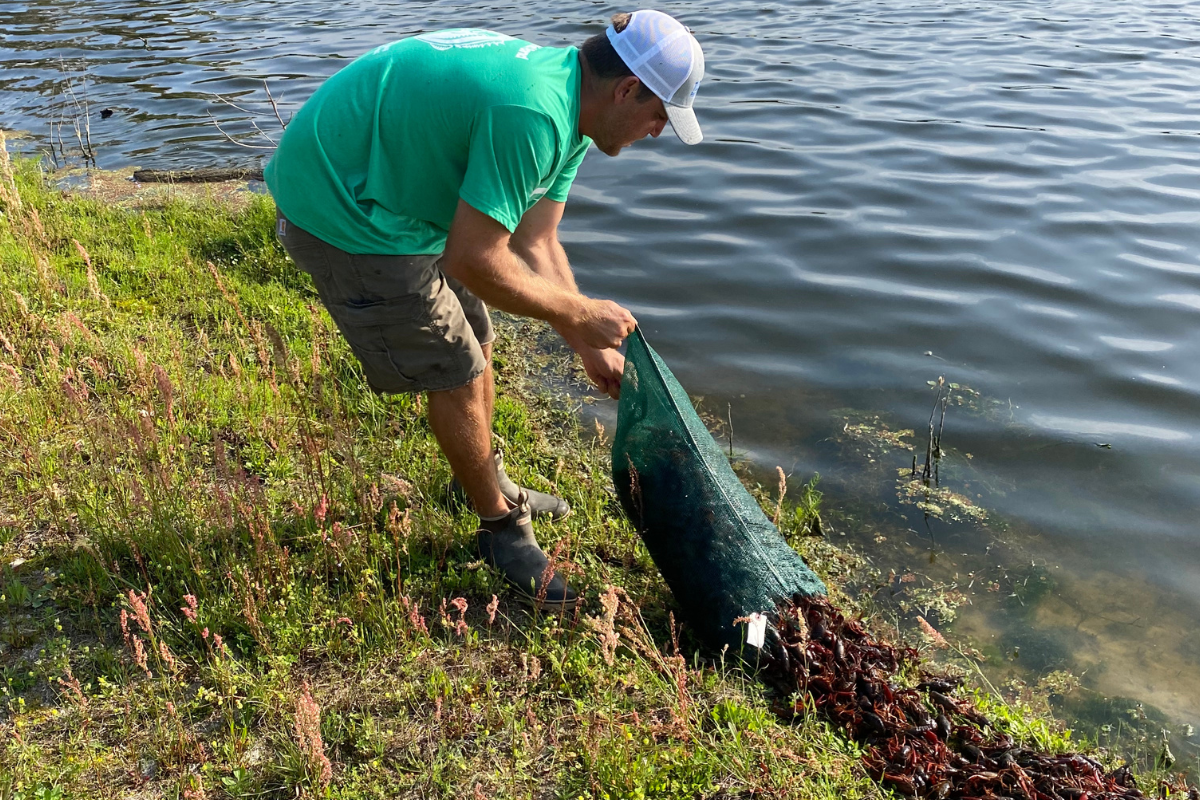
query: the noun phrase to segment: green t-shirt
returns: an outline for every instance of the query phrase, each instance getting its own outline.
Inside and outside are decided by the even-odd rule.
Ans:
[[[348,252],[378,254],[431,254],[442,252],[459,198],[514,231],[525,212],[544,196],[563,203],[590,141],[578,133],[581,76],[577,48],[548,48],[485,30],[457,29],[419,35],[372,50],[330,77],[294,115],[265,171],[265,180],[282,213],[297,226]]]

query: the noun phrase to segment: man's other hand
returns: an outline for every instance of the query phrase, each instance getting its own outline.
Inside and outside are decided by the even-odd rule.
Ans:
[[[587,347],[581,347],[578,351],[587,375],[600,391],[615,400],[620,398],[620,390],[625,360],[623,355],[617,350],[608,348],[602,349]]]

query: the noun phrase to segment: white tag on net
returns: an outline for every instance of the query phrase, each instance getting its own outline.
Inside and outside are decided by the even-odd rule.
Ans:
[[[748,616],[748,621],[746,639],[746,643],[762,650],[765,640],[765,634],[767,618],[764,614],[758,613],[753,613]]]

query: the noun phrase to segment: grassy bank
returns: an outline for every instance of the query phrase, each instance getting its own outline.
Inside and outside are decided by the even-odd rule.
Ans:
[[[603,431],[580,429],[573,396],[548,389],[573,369],[540,326],[507,321],[497,348],[497,428],[518,481],[569,498],[575,514],[538,530],[543,543],[570,570],[587,603],[567,618],[532,615],[509,601],[499,578],[476,559],[473,516],[442,502],[449,472],[429,432],[418,396],[383,398],[371,394],[305,277],[292,267],[273,238],[273,205],[260,196],[243,203],[173,200],[128,209],[51,190],[30,161],[0,173],[0,736],[0,798],[133,797],[667,797],[846,798],[885,795],[862,771],[856,747],[816,718],[780,723],[758,684],[737,668],[678,641],[668,592],[612,496]],[[817,505],[811,492],[779,516],[785,531],[831,587],[845,579],[847,559],[809,535]],[[1066,738],[1043,722],[1012,714],[1004,723],[1026,738],[1061,748]]]

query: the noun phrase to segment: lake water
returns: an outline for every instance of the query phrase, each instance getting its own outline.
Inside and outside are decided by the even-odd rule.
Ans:
[[[627,304],[686,387],[734,427],[734,444],[766,471],[780,464],[798,483],[819,471],[837,540],[861,546],[885,576],[879,594],[922,604],[917,588],[938,581],[963,593],[956,629],[989,654],[992,674],[1032,677],[1066,666],[1106,696],[1126,696],[1200,726],[1200,534],[1200,453],[1200,2],[1108,3],[1099,0],[804,2],[720,0],[661,5],[691,25],[705,49],[708,75],[696,102],[706,140],[689,149],[667,132],[613,159],[591,152],[573,189],[562,231],[583,289]],[[444,27],[488,27],[548,45],[578,44],[616,10],[602,3],[349,2],[6,1],[0,13],[0,126],[30,131],[23,148],[76,150],[67,80],[90,112],[90,137],[100,167],[178,167],[251,164],[263,154],[228,142],[211,126],[210,113],[235,137],[253,133],[242,113],[216,100],[217,93],[255,113],[266,134],[279,132],[261,86],[267,78],[286,118],[327,76],[367,49],[403,36]],[[946,413],[940,481],[992,513],[987,526],[931,520],[896,498],[897,469],[911,465],[911,453],[883,449],[868,428],[910,429],[920,457],[938,376],[980,393]]]

